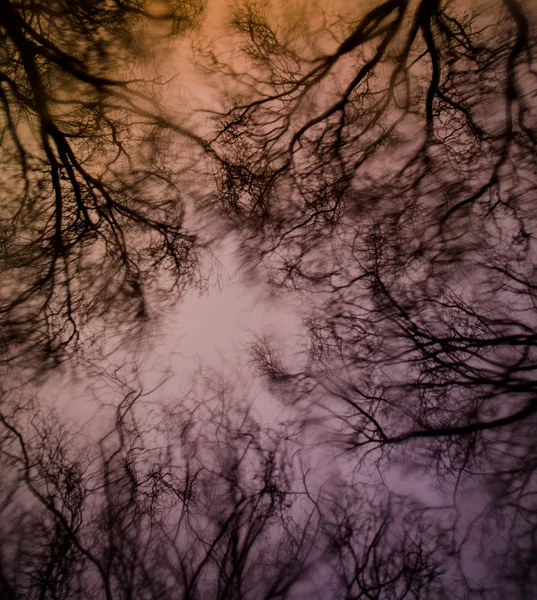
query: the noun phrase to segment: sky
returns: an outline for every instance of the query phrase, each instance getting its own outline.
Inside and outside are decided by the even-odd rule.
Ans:
[[[303,348],[307,347],[304,319],[315,300],[286,291],[279,294],[269,287],[263,268],[247,274],[237,255],[237,234],[230,234],[212,247],[213,254],[202,254],[201,267],[211,272],[204,289],[189,289],[170,310],[163,310],[145,330],[146,337],[102,338],[102,344],[95,344],[95,353],[61,367],[28,392],[35,394],[41,406],[73,424],[78,436],[89,444],[101,438],[103,430],[111,421],[117,401],[133,390],[143,391],[140,404],[150,425],[156,412],[186,406],[203,386],[203,376],[219,381],[228,380],[234,397],[247,402],[258,421],[270,431],[285,425],[293,414],[268,387],[257,371],[250,352],[253,343],[265,336],[272,337],[281,348],[287,365],[297,364],[304,360]],[[442,507],[448,509],[438,519],[454,519],[454,534],[465,547],[460,556],[465,574],[484,582],[487,577],[478,536],[467,543],[464,537],[472,523],[488,505],[492,496],[469,477],[462,484],[449,478],[442,485],[433,471],[415,469],[415,464],[405,464],[406,453],[377,472],[376,466],[383,450],[374,451],[361,469],[355,455],[335,444],[329,448],[324,443],[333,432],[322,428],[317,421],[300,438],[307,455],[317,493],[335,474],[353,490],[368,482],[380,483],[396,494],[406,494],[426,504],[433,512]],[[207,111],[218,107],[218,99],[227,82],[199,72],[193,62],[193,46],[214,44],[220,57],[233,59],[239,49],[226,24],[233,5],[227,0],[209,0],[201,28],[190,37],[167,42],[156,59],[164,74],[176,76],[162,102],[181,126],[204,133],[209,129]],[[297,26],[308,21],[312,27],[324,7],[326,23],[336,23],[338,11],[348,11],[347,2],[304,5],[280,0],[275,11],[283,19],[288,18]],[[183,198],[187,205],[187,226],[197,228],[202,239],[210,240],[220,223],[208,219],[194,208],[195,203],[203,202],[204,189],[190,198],[191,188],[185,183]],[[308,409],[305,421],[313,422],[317,409]],[[354,11],[374,4],[368,1],[355,4]],[[193,152],[187,156],[187,161],[197,161]]]

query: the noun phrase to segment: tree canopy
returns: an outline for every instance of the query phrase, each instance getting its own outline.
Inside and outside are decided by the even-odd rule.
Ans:
[[[456,2],[391,0],[361,7],[337,18],[326,14],[304,33],[300,26],[301,12],[286,20],[262,3],[246,3],[235,12],[234,24],[248,68],[243,69],[217,61],[212,68],[229,78],[243,94],[216,115],[214,143],[228,156],[229,166],[221,171],[215,204],[242,231],[244,261],[268,269],[275,288],[302,292],[304,320],[309,331],[301,368],[285,364],[276,351],[281,340],[261,339],[252,352],[255,362],[284,402],[325,417],[337,429],[336,442],[355,454],[357,467],[372,455],[387,463],[402,462],[457,482],[481,480],[495,499],[494,504],[529,558],[536,530],[535,513],[536,322],[535,251],[537,147],[535,7],[516,0],[468,4]]]
[[[102,317],[108,322],[144,320],[148,312],[147,296],[152,287],[170,297],[195,278],[194,236],[184,230],[184,200],[178,190],[175,165],[166,132],[171,128],[158,102],[157,88],[163,84],[162,76],[149,79],[141,66],[150,51],[146,41],[152,31],[179,33],[195,23],[203,4],[191,2],[96,1],[5,1],[0,16],[1,201],[2,209],[0,229],[2,288],[0,304],[3,361],[36,353],[42,363],[59,360],[75,348],[84,325]]]
[[[182,127],[162,102],[163,78],[151,66],[149,45],[159,36],[182,34],[195,25],[203,7],[196,2],[79,1],[6,1],[0,16],[1,253],[0,334],[5,365],[36,358],[36,364],[50,366],[70,355],[94,324],[105,338],[119,325],[142,323],[199,278],[196,235],[186,226],[187,205],[212,218],[211,239],[233,233],[243,271],[268,279],[272,294],[297,299],[306,335],[301,348],[292,347],[285,331],[261,334],[248,350],[250,362],[286,416],[267,426],[241,390],[203,368],[189,393],[166,402],[148,397],[141,384],[102,363],[101,376],[116,386],[109,402],[96,397],[106,414],[92,443],[83,444],[73,425],[40,407],[35,397],[7,384],[0,399],[0,468],[7,483],[0,495],[0,592],[9,598],[318,598],[532,598],[536,587],[537,511],[537,277],[537,11],[529,0],[383,0],[338,6],[245,0],[233,5],[227,36],[197,50],[196,64],[221,93],[205,113],[198,132]],[[188,197],[183,186],[185,165],[201,177],[197,196]],[[407,475],[416,488],[409,492],[392,482]]]

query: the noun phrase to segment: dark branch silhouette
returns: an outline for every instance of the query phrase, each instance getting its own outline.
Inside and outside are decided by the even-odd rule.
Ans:
[[[206,70],[225,77],[224,109],[212,112],[215,135],[204,141],[172,121],[155,101],[160,80],[143,76],[141,31],[179,31],[195,18],[200,6],[187,4],[10,2],[0,12],[0,87],[4,214],[0,223],[2,286],[0,303],[3,362],[39,357],[39,365],[57,362],[72,351],[96,321],[143,322],[151,313],[150,298],[168,301],[196,277],[195,238],[184,230],[185,206],[178,188],[181,149],[168,142],[175,133],[215,160],[217,184],[211,207],[239,235],[245,265],[266,268],[276,292],[300,293],[308,339],[296,366],[278,356],[277,339],[261,338],[252,350],[252,361],[290,410],[289,421],[273,429],[260,424],[244,395],[207,373],[188,395],[162,406],[149,402],[139,386],[118,381],[116,394],[94,421],[97,443],[83,443],[75,427],[15,390],[0,397],[0,593],[8,598],[330,598],[530,598],[535,587],[536,483],[536,194],[537,92],[535,11],[530,2],[491,0],[485,10],[442,0],[386,0],[341,16],[303,23],[301,14],[282,25],[267,3],[238,5],[233,21],[242,71],[209,53]],[[386,483],[395,471],[415,477],[414,491],[405,495]],[[342,451],[345,468],[319,466],[315,459]],[[424,502],[430,483],[437,485],[443,503]],[[475,506],[463,506],[475,485]]]
[[[517,434],[522,423],[532,424],[537,407],[535,392],[535,245],[533,241],[536,159],[534,111],[537,80],[532,61],[535,45],[531,7],[512,1],[491,3],[488,13],[462,12],[453,2],[383,2],[340,30],[322,27],[317,36],[324,44],[328,33],[341,40],[331,52],[312,54],[311,46],[298,55],[299,39],[288,36],[250,3],[236,13],[236,26],[256,73],[257,99],[233,106],[217,118],[221,125],[214,142],[228,152],[230,167],[222,172],[220,204],[246,234],[243,250],[248,260],[262,260],[273,274],[275,284],[305,292],[311,341],[306,371],[293,373],[275,364],[266,343],[256,355],[264,372],[277,380],[298,385],[291,397],[322,404],[332,414],[338,412],[348,427],[350,446],[394,445],[413,440],[463,445],[462,457],[487,441]],[[245,89],[248,77],[229,72]]]
[[[163,407],[159,417],[144,406],[147,395],[117,379],[117,390],[123,390],[110,415],[95,423],[97,431],[104,431],[97,444],[80,445],[80,435],[55,414],[47,414],[31,400],[25,403],[4,394],[0,419],[2,486],[0,501],[1,554],[0,587],[6,598],[148,598],[152,599],[181,598],[258,598],[325,597],[336,589],[339,597],[354,598],[360,589],[375,597],[419,598],[422,590],[442,590],[439,562],[448,548],[433,524],[416,527],[401,520],[403,504],[393,496],[384,502],[380,489],[368,496],[366,483],[348,494],[342,481],[335,495],[333,485],[317,484],[295,434],[290,429],[263,429],[251,413],[251,405],[222,381],[206,372],[189,395]],[[426,513],[415,504],[411,521]]]
[[[477,479],[492,499],[478,528],[486,522],[498,536],[499,561],[513,569],[518,555],[526,569],[534,534],[535,446],[533,439],[537,413],[536,249],[537,93],[535,9],[531,3],[508,0],[466,7],[453,2],[388,0],[331,21],[327,17],[304,37],[292,21],[287,27],[265,4],[245,3],[236,12],[234,23],[248,70],[215,62],[206,67],[227,76],[240,89],[215,116],[214,143],[229,162],[221,171],[216,206],[243,235],[242,254],[247,265],[266,268],[278,293],[284,288],[301,295],[309,339],[299,368],[288,364],[277,355],[277,339],[261,339],[253,350],[253,360],[283,401],[294,406],[312,423],[324,418],[333,429],[331,440],[354,454],[357,470],[369,459],[381,465],[402,464],[422,470],[457,491]]]
[[[149,298],[156,293],[168,301],[196,278],[195,237],[184,230],[184,202],[177,185],[178,160],[167,139],[170,130],[195,138],[167,121],[154,92],[163,82],[157,78],[149,81],[141,66],[149,49],[143,39],[157,40],[151,31],[178,33],[193,24],[203,5],[193,2],[164,2],[151,8],[150,3],[129,0],[110,3],[5,0],[0,14],[0,89],[1,189],[2,215],[0,226],[2,292],[0,298],[1,338],[4,362],[35,353],[43,364],[59,361],[76,347],[87,324],[104,317],[111,324],[139,322],[151,315]]]

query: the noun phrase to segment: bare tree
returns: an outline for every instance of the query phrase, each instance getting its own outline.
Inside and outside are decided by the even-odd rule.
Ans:
[[[147,411],[137,412],[136,403],[143,401],[143,394],[131,389],[115,408],[112,426],[98,443],[82,450],[66,428],[58,425],[58,415],[43,414],[30,402],[23,411],[19,399],[9,411],[9,402],[4,398],[2,418],[2,446],[3,472],[6,483],[3,501],[2,585],[15,598],[122,598],[213,597],[217,598],[282,597],[307,569],[308,556],[315,547],[315,531],[302,530],[290,511],[293,493],[288,471],[292,466],[283,450],[284,438],[266,436],[248,414],[247,406],[232,408],[218,395],[169,407],[162,421],[149,423]]]
[[[228,156],[228,167],[222,170],[217,206],[244,234],[243,253],[246,260],[269,268],[275,287],[303,291],[305,322],[310,334],[300,369],[279,359],[274,341],[261,340],[254,350],[254,359],[284,400],[318,416],[322,413],[337,430],[335,441],[354,451],[358,466],[368,457],[418,466],[434,477],[450,480],[455,496],[465,481],[478,479],[494,500],[480,523],[490,536],[505,534],[506,543],[497,546],[504,565],[516,563],[505,556],[529,556],[534,528],[535,494],[536,340],[536,130],[535,13],[531,3],[508,0],[463,6],[455,1],[388,1],[342,15],[322,15],[303,38],[292,17],[287,28],[268,4],[245,3],[236,11],[234,23],[249,69],[241,71],[213,61],[212,68],[236,82],[243,95],[228,98],[226,108],[217,115],[214,142]]]
[[[351,491],[337,476],[339,488],[333,486],[334,477],[319,484],[303,448],[290,428],[264,429],[253,417],[251,405],[215,376],[207,372],[187,396],[163,408],[162,414],[150,413],[144,401],[151,398],[134,388],[127,392],[97,428],[109,427],[97,444],[81,445],[80,432],[28,401],[26,405],[3,398],[1,418],[2,445],[0,457],[3,480],[1,503],[0,588],[7,598],[103,598],[112,599],[215,598],[222,599],[324,597],[333,592],[345,597],[412,598],[422,590],[442,589],[442,577],[437,563],[446,548],[436,527],[398,523],[402,507],[393,499],[383,503],[378,487],[374,498],[367,491],[369,483]]]
[[[0,179],[1,222],[0,229],[2,291],[0,299],[2,361],[37,353],[44,364],[58,360],[77,345],[84,325],[104,316],[113,323],[142,321],[150,315],[148,296],[156,293],[169,300],[197,277],[194,250],[195,237],[184,230],[184,201],[177,186],[178,156],[168,143],[170,131],[190,135],[166,119],[158,100],[158,89],[164,81],[144,71],[143,64],[150,53],[149,45],[166,33],[179,33],[194,24],[203,4],[189,1],[151,3],[135,0],[90,3],[83,1],[9,1],[3,3],[0,19],[0,130],[2,175]]]
[[[350,486],[341,486],[333,500],[332,520],[328,526],[336,559],[336,569],[341,579],[337,597],[349,599],[356,598],[378,598],[386,599],[459,597],[464,588],[460,588],[456,579],[447,580],[442,576],[451,566],[446,559],[450,545],[447,534],[429,518],[425,518],[425,509],[416,503],[412,505],[408,498],[400,497],[369,486],[365,488],[366,493],[373,489],[374,493],[360,494]]]

